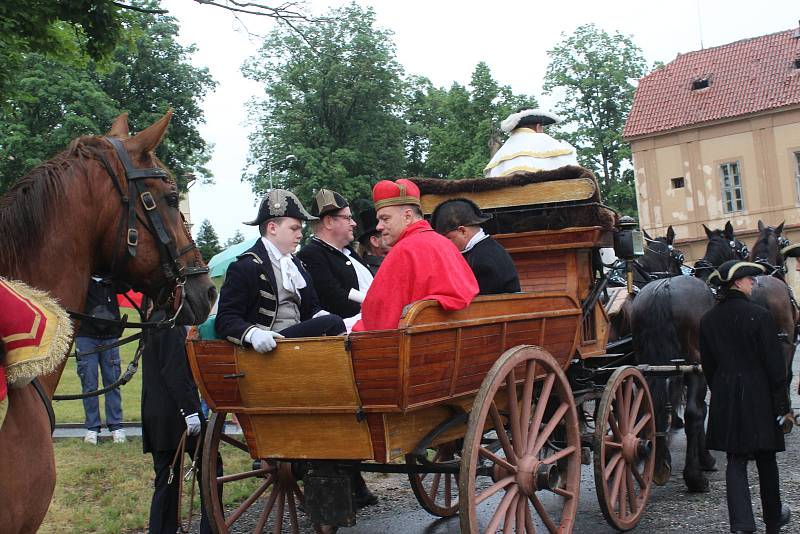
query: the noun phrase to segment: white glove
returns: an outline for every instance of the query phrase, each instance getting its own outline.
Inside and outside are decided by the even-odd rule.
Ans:
[[[191,436],[198,435],[201,429],[201,424],[200,419],[198,413],[193,413],[185,417],[185,420],[187,428],[187,434]]]
[[[275,338],[280,338],[284,337],[276,332],[257,328],[252,330],[252,333],[250,337],[250,342],[255,350],[261,353],[271,352],[277,345]]]
[[[347,334],[351,333],[353,326],[362,318],[360,312],[354,316],[347,318],[343,319],[346,329]]]

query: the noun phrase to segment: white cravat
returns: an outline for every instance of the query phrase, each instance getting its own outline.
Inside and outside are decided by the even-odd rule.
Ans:
[[[350,262],[354,269],[357,276],[358,286],[358,292],[362,294],[361,300],[355,300],[351,295],[350,300],[354,300],[357,302],[363,302],[363,296],[365,296],[373,281],[373,276],[369,269],[360,262],[352,257],[352,253],[348,248],[344,248],[342,251],[345,255],[351,258]]]
[[[489,237],[484,231],[483,229],[480,229],[469,241],[466,246],[460,253],[464,254],[468,252],[476,245],[481,241]]]
[[[279,263],[282,277],[282,285],[285,290],[294,292],[299,296],[299,290],[305,288],[307,284],[306,281],[293,261],[291,254],[282,254],[275,245],[262,236],[262,241],[271,258]]]

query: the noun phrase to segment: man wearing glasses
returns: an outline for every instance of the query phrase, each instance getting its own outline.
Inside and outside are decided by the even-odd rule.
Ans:
[[[350,318],[358,315],[361,310],[361,305],[373,280],[372,273],[367,265],[351,246],[356,225],[347,200],[337,192],[323,188],[315,195],[310,214],[320,219],[312,223],[313,238],[299,251],[298,256],[305,266],[312,278],[323,308],[343,318]]]

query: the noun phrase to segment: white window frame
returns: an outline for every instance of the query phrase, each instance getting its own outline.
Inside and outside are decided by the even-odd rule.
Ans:
[[[740,166],[738,159],[737,161],[726,162],[719,165],[720,175],[721,197],[723,212],[728,213],[742,212],[745,208]]]
[[[796,194],[797,202],[800,203],[800,151],[795,151],[793,152],[795,160],[794,162],[795,164],[795,178]]]

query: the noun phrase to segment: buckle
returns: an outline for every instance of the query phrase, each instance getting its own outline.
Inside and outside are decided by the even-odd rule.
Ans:
[[[142,203],[146,210],[150,211],[156,208],[156,204],[154,199],[149,191],[144,191],[140,196]]]
[[[135,247],[138,243],[138,231],[134,228],[128,229],[127,243],[129,246],[133,246]]]

